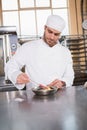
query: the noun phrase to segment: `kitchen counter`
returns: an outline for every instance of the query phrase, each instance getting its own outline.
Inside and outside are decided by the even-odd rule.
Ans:
[[[0,129],[3,130],[86,130],[87,128],[87,91],[85,88],[81,88],[84,86],[78,86],[74,87],[75,86],[68,88],[61,89],[63,90],[58,90],[58,92],[53,95],[45,96],[36,96],[31,90],[27,91],[25,90],[5,92],[0,92]]]
[[[5,82],[5,77],[4,76],[0,76],[0,92],[9,91],[16,91],[17,90],[15,86],[11,83],[10,82],[8,83]]]

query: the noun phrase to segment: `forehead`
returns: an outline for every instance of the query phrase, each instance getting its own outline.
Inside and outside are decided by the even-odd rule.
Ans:
[[[54,33],[60,34],[61,32],[58,31],[54,29],[47,26],[46,25],[47,30],[52,31]]]

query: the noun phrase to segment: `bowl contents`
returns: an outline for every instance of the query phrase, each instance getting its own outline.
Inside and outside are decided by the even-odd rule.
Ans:
[[[53,89],[49,86],[46,86],[41,84],[39,86],[40,89],[46,90],[50,90]]]

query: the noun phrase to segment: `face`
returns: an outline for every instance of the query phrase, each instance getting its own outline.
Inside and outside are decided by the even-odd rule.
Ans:
[[[43,38],[46,43],[51,47],[55,45],[55,43],[56,45],[58,40],[59,40],[61,32],[57,32],[59,31],[53,29],[46,26],[45,25],[44,32],[44,37]]]

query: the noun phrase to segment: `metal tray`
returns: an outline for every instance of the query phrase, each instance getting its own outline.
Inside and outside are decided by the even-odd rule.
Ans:
[[[35,87],[37,88],[33,88],[32,91],[37,95],[42,96],[51,95],[57,92],[58,88],[54,87],[50,87],[52,88],[50,90],[42,89],[39,87]]]

